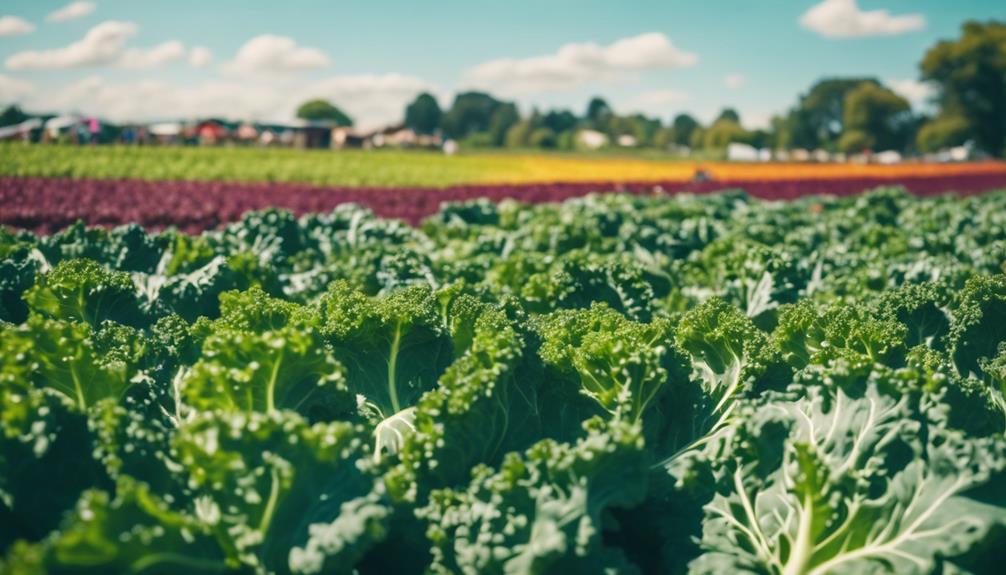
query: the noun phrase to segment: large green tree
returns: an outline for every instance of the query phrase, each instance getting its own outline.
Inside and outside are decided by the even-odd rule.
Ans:
[[[404,123],[406,127],[411,129],[418,134],[432,134],[439,128],[442,115],[441,109],[436,99],[430,93],[421,93],[406,107],[405,114]]]
[[[941,111],[937,120],[943,128],[953,128],[954,135],[959,135],[960,120],[967,122],[970,134],[978,146],[994,155],[1001,156],[1006,148],[1006,23],[997,21],[983,22],[969,21],[962,26],[961,37],[955,40],[939,42],[926,53],[921,63],[922,79],[936,83]],[[923,132],[932,136],[937,131],[943,136],[948,135],[946,131],[932,128]],[[951,123],[947,118],[956,118]]]
[[[940,115],[925,122],[918,131],[916,138],[918,149],[924,152],[933,152],[964,144],[972,135],[971,123],[959,113],[940,114]]]
[[[838,148],[845,152],[858,152],[865,149],[884,150],[903,150],[909,142],[915,122],[909,102],[888,88],[865,81],[846,95],[843,109],[843,133],[838,142]]]
[[[739,124],[741,123],[740,114],[733,108],[728,108],[724,108],[714,122],[717,122],[723,120],[730,121]]]
[[[703,147],[708,150],[722,150],[732,143],[748,143],[750,140],[750,135],[738,122],[733,120],[729,116],[718,120],[711,125],[705,132],[703,138]]]
[[[585,119],[596,129],[603,130],[608,120],[614,113],[612,109],[606,101],[599,97],[593,97],[589,102],[586,110]]]
[[[506,134],[509,129],[520,121],[520,114],[515,104],[511,102],[501,102],[493,111],[490,116],[488,129],[493,145],[498,146],[504,145]]]
[[[10,105],[0,113],[0,127],[15,125],[23,122],[29,118],[29,116],[23,112],[19,106],[15,105]]]
[[[675,144],[682,146],[689,146],[693,132],[701,126],[698,121],[692,116],[686,113],[680,113],[674,117],[671,127],[673,134],[672,139]]]
[[[846,96],[864,83],[880,85],[874,78],[831,78],[818,81],[809,92],[801,97],[795,109],[791,111],[787,127],[790,131],[788,139],[793,147],[835,149],[839,139],[844,131],[845,108]]]
[[[477,133],[489,132],[494,112],[505,104],[487,93],[471,91],[457,94],[451,107],[441,118],[441,128],[448,137],[459,139]],[[497,128],[506,123],[503,116],[509,116],[509,112],[504,112],[497,116]],[[508,128],[517,122],[511,122],[505,126]],[[505,135],[505,129],[501,132]]]
[[[575,114],[568,110],[550,110],[540,118],[542,126],[547,128],[558,134],[575,128],[578,122],[578,119]]]
[[[353,122],[352,118],[328,101],[321,99],[314,99],[305,102],[298,107],[296,115],[299,119],[315,121],[331,121],[340,126],[352,126]]]

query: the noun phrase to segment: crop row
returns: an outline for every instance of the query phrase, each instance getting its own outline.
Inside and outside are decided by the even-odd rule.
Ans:
[[[827,163],[776,163],[702,162],[661,156],[576,154],[505,154],[471,153],[449,156],[440,153],[345,150],[339,152],[274,149],[94,146],[32,146],[0,144],[0,177],[58,177],[92,179],[189,180],[205,181],[286,182],[324,186],[385,187],[417,186],[440,187],[468,184],[535,183],[546,181],[579,182],[690,181],[699,170],[718,180],[780,180],[877,178],[891,180],[907,177],[944,177],[984,174],[1006,177],[1006,164],[997,161],[948,164],[905,163],[894,165]]]
[[[461,185],[444,188],[421,187],[409,188],[323,187],[291,183],[262,183],[73,179],[0,177],[0,223],[47,234],[80,220],[90,225],[111,226],[134,222],[152,230],[173,226],[188,232],[197,232],[237,220],[247,211],[269,207],[287,208],[298,214],[329,211],[340,204],[355,203],[371,208],[379,216],[399,219],[414,224],[435,213],[443,202],[487,198],[494,201],[510,199],[533,203],[556,202],[598,191],[625,191],[635,193],[707,192],[740,187],[753,196],[765,199],[789,199],[816,194],[847,195],[890,183],[890,179],[876,178],[765,180],[720,180],[701,182],[640,182],[624,184],[589,182],[535,184]],[[984,173],[968,175],[900,178],[897,182],[916,195],[931,195],[949,191],[968,194],[1006,187],[1006,174]]]

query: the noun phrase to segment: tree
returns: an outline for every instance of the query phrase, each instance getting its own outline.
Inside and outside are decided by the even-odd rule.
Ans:
[[[728,118],[718,120],[705,132],[703,140],[703,148],[711,150],[720,150],[724,149],[731,143],[739,142],[746,143],[749,138],[749,133],[738,123]]]
[[[834,149],[844,129],[844,108],[847,94],[864,83],[879,84],[874,78],[854,78],[836,79],[832,78],[818,81],[806,95],[802,96],[797,106],[791,114],[790,128],[792,144],[796,147]]]
[[[994,155],[1002,155],[1006,146],[1006,65],[1006,23],[995,21],[985,23],[970,21],[963,24],[961,37],[953,41],[941,41],[927,51],[920,65],[923,80],[933,81],[938,88],[941,108],[940,118],[947,116],[954,117],[954,122],[964,119],[977,146]],[[944,123],[944,129],[930,128],[927,134],[943,131],[950,123]]]
[[[1,127],[19,124],[27,120],[30,117],[22,111],[21,108],[16,105],[10,105],[0,113],[0,127]]]
[[[840,152],[847,153],[857,153],[876,148],[876,139],[870,134],[862,130],[854,129],[849,130],[847,129],[838,140],[837,144],[837,148]]]
[[[508,130],[520,121],[520,116],[515,104],[508,102],[499,104],[490,116],[489,121],[488,131],[495,145],[499,147],[503,145]]]
[[[541,127],[536,129],[530,134],[528,142],[530,146],[538,148],[544,148],[548,149],[555,148],[557,144],[557,138],[555,132],[548,128],[544,127]]]
[[[909,102],[886,87],[871,83],[863,83],[846,94],[844,105],[843,122],[844,132],[838,143],[838,148],[846,152],[854,152],[869,148],[880,150],[904,150],[909,143],[914,123],[914,119]],[[849,136],[856,133],[855,137]]]
[[[789,149],[793,147],[791,144],[792,139],[788,120],[786,116],[780,115],[773,115],[770,120],[770,125],[771,143],[773,149]]]
[[[551,130],[557,134],[574,129],[578,122],[578,118],[570,110],[551,110],[541,117],[541,125]]]
[[[493,114],[503,103],[488,94],[481,92],[465,92],[457,95],[450,109],[442,116],[441,127],[446,135],[451,138],[460,139],[476,132],[488,132]],[[498,123],[505,118],[500,117]],[[500,134],[505,134],[505,130]]]
[[[652,139],[652,146],[658,149],[666,150],[674,143],[675,135],[673,128],[667,127],[662,127],[656,131]]]
[[[633,127],[633,134],[637,141],[637,144],[641,146],[648,146],[652,145],[655,135],[661,127],[661,123],[659,119],[649,118],[642,114],[637,113],[629,117]]]
[[[504,145],[509,148],[522,148],[528,146],[529,139],[534,127],[533,123],[528,120],[522,120],[509,128],[506,133]]]
[[[599,97],[594,97],[589,101],[586,112],[585,119],[596,129],[602,130],[604,126],[609,118],[613,115],[613,111],[606,101]]]
[[[673,131],[673,135],[672,139],[674,143],[680,146],[689,146],[693,132],[700,127],[700,123],[687,113],[680,113],[673,119],[671,128]]]
[[[773,130],[757,129],[748,133],[747,143],[756,148],[774,149],[775,143],[775,136]]]
[[[740,124],[741,122],[739,114],[735,109],[731,108],[724,108],[720,113],[714,123],[720,121],[725,120],[730,121],[736,124]]]
[[[320,99],[314,99],[303,103],[297,110],[296,115],[300,119],[312,121],[332,121],[341,126],[353,126],[353,120],[341,110],[326,100]]]
[[[439,128],[442,114],[441,109],[436,99],[431,95],[427,93],[421,93],[406,107],[404,123],[406,127],[412,129],[415,133],[427,135],[432,134]]]
[[[916,136],[916,144],[919,150],[926,152],[934,152],[944,149],[964,144],[972,135],[971,123],[964,117],[958,114],[951,113],[941,115],[923,124]]]
[[[693,130],[689,138],[688,144],[690,148],[697,150],[703,148],[707,129],[700,126]]]

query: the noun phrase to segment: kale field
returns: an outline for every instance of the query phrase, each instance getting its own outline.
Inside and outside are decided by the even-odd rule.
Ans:
[[[0,574],[185,574],[755,573],[785,575],[998,572],[1006,552],[1006,192],[919,197],[889,186],[862,194],[767,201],[739,192],[667,195],[602,194],[540,204],[472,199],[408,215],[414,227],[358,206],[302,203],[239,215],[255,202],[182,224],[192,235],[129,211],[73,213],[61,221],[40,197],[23,203],[46,213],[5,212],[6,222],[36,231],[0,230]],[[90,214],[94,225],[141,221],[151,226],[87,227],[70,219]]]

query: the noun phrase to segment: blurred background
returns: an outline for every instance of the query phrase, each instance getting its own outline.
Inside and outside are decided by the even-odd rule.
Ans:
[[[242,210],[273,204],[304,212],[356,200],[385,215],[418,221],[446,200],[472,197],[556,199],[603,189],[690,191],[743,187],[758,196],[783,197],[820,192],[851,193],[879,183],[897,182],[920,194],[932,190],[981,191],[1006,184],[1006,7],[997,0],[820,0],[741,2],[636,1],[631,3],[517,0],[505,3],[439,2],[434,6],[386,0],[349,4],[302,0],[287,3],[105,0],[71,2],[7,0],[0,9],[0,197],[0,222],[34,228],[62,225],[77,218],[102,225],[128,221],[102,202],[121,203],[138,188],[122,183],[144,181],[173,200],[178,217],[168,217],[162,202],[128,215],[140,223],[202,228],[237,217]],[[224,206],[202,182],[228,183],[232,201]]]

